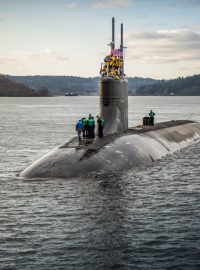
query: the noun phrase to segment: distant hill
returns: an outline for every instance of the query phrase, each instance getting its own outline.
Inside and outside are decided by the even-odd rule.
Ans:
[[[6,77],[2,75],[0,75],[0,96],[48,96],[49,94],[48,89],[44,88],[42,88],[37,91],[21,83],[17,83],[12,81]]]
[[[43,96],[47,95],[48,89],[51,95],[64,95],[65,93],[69,93],[81,95],[98,95],[98,89],[99,77],[91,77],[87,78],[72,76],[12,76],[6,75],[3,79],[7,78],[9,80],[9,84],[11,84],[11,81],[15,83],[15,87],[18,89],[22,87],[18,94],[16,89],[14,94],[31,95],[41,95],[41,91],[43,91]],[[148,78],[132,77],[128,77],[129,83],[128,85],[129,89],[129,95],[156,95],[160,96],[171,95],[200,95],[200,75],[193,75],[185,78],[181,77],[171,80],[156,80]],[[8,86],[6,91],[10,90]],[[5,93],[5,85],[4,87],[4,95]],[[11,86],[14,87],[14,84]]]
[[[180,77],[176,79],[165,81],[166,80],[157,81],[156,83],[149,85],[145,85],[138,87],[136,91],[136,95],[142,95],[147,96],[145,95],[164,96],[168,95],[187,96],[200,96],[200,75],[192,75],[194,76],[189,76],[185,78],[181,77]]]
[[[91,77],[87,78],[72,76],[8,76],[9,79],[13,81],[18,83],[22,83],[36,90],[43,87],[48,88],[51,94],[56,95],[63,95],[67,92],[82,95],[94,95],[98,93],[98,89],[99,77]],[[154,83],[157,81],[149,78],[129,77],[129,94],[134,96],[136,89],[140,86]]]
[[[129,77],[128,80],[129,95],[135,95],[137,90],[140,86],[151,85],[158,81],[157,80],[149,78],[133,77]]]

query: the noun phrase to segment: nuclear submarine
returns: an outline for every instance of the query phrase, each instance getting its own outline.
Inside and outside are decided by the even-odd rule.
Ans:
[[[184,147],[199,140],[200,140],[200,123],[194,121],[184,120],[180,120],[164,122],[153,125],[144,125],[128,128],[128,81],[124,71],[124,55],[123,32],[123,24],[121,24],[121,43],[119,49],[115,48],[115,25],[114,18],[112,18],[112,40],[110,43],[111,50],[109,55],[105,57],[103,65],[101,67],[101,75],[99,83],[100,109],[100,115],[104,120],[104,137],[91,140],[83,140],[79,141],[78,137],[74,137],[69,141],[61,145],[49,152],[20,173],[20,177],[31,178],[69,178],[90,175],[98,175],[128,170],[140,166],[146,166],[150,165],[155,161]],[[115,60],[115,64],[111,65],[111,60]]]

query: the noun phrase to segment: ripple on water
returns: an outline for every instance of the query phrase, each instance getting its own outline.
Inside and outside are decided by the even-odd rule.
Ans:
[[[75,105],[76,115],[71,118],[74,122],[78,116],[85,115],[85,109],[73,103],[63,107],[63,99],[48,100],[49,105],[54,105],[55,100],[60,106],[45,106],[47,101],[40,100],[36,111],[34,101],[27,99],[23,102],[18,100],[11,106],[4,106],[0,120],[0,126],[3,133],[0,148],[0,269],[35,269],[39,270],[50,269],[164,269],[189,270],[200,269],[200,188],[199,184],[200,166],[200,146],[198,142],[158,161],[151,166],[105,176],[91,176],[65,180],[61,179],[43,179],[28,180],[17,178],[16,174],[47,151],[67,140],[74,131],[74,126],[70,123],[63,127],[66,116],[73,112]],[[166,99],[151,100],[158,110],[161,118],[166,119]],[[136,96],[137,102],[132,108],[134,112],[130,114],[130,121],[134,122],[135,107],[142,106],[144,111],[149,110],[149,98],[145,106],[145,100]],[[95,112],[98,103],[94,96],[88,110]],[[171,100],[171,112],[177,112],[177,99]],[[182,101],[184,110],[180,112],[185,118],[187,114],[187,104]],[[191,108],[191,113],[197,109],[195,101]],[[142,115],[137,111],[137,118],[142,120]],[[18,107],[20,102],[28,108]],[[50,109],[52,113],[49,118]]]

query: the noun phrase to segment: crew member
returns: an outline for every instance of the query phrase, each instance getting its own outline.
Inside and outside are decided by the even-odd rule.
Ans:
[[[109,65],[110,69],[114,66],[115,60],[115,58],[113,54],[111,54],[110,57]]]
[[[94,117],[90,114],[89,113],[88,126],[88,138],[90,139],[94,139],[95,137],[95,131],[94,133],[95,128],[95,124]]]
[[[154,119],[155,113],[151,110],[150,109],[149,117],[150,121],[150,125],[154,125]]]
[[[107,74],[108,72],[108,63],[106,62],[104,62],[103,67],[101,69],[100,73],[102,77],[109,75]]]
[[[82,120],[79,120],[76,125],[76,129],[78,136],[80,142],[81,139],[81,133],[83,130],[83,125]]]
[[[99,138],[103,138],[103,131],[104,123],[104,119],[103,119],[97,115],[97,119],[98,131],[98,136]]]
[[[88,120],[84,117],[83,119],[82,117],[83,131],[83,137],[84,139],[88,137]]]

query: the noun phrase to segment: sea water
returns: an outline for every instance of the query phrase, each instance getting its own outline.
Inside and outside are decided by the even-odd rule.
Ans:
[[[75,135],[75,124],[80,118],[85,117],[90,113],[96,116],[99,112],[99,104],[98,97],[79,97],[17,98],[0,98],[0,269],[24,270],[33,269],[41,270],[48,269],[172,269],[189,270],[200,269],[200,144],[196,143],[175,153],[155,162],[149,167],[143,167],[123,172],[110,174],[106,176],[89,176],[84,178],[64,179],[23,179],[15,176],[31,163],[50,150],[67,141]],[[174,119],[186,119],[200,121],[200,97],[129,97],[129,126],[140,125],[151,108],[156,113],[155,122],[167,121]]]

